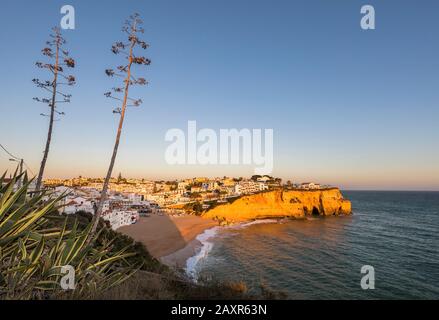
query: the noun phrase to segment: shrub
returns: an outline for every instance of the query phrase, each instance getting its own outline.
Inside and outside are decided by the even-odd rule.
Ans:
[[[7,183],[4,174],[0,179],[0,299],[36,299],[59,298],[74,298],[81,299],[90,298],[123,282],[140,268],[140,264],[130,263],[126,260],[135,255],[128,246],[122,248],[114,244],[114,238],[105,236],[105,228],[101,228],[91,243],[86,246],[86,241],[91,229],[91,223],[80,224],[79,219],[72,221],[65,217],[63,223],[59,225],[59,219],[56,215],[58,204],[65,195],[55,197],[43,191],[32,197],[28,197],[28,189],[31,182],[27,178],[26,174],[15,176]],[[59,284],[63,275],[60,268],[67,265],[73,266],[75,273],[75,290],[63,290]],[[22,187],[17,187],[19,179],[23,179]]]

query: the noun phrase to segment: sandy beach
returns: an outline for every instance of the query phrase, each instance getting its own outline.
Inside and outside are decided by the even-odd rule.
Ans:
[[[142,242],[153,256],[168,265],[180,268],[184,267],[186,260],[190,257],[195,254],[199,243],[195,238],[205,230],[216,226],[218,223],[210,219],[205,219],[197,216],[187,215],[173,217],[165,215],[152,215],[149,217],[143,217],[135,224],[128,226],[121,227],[117,231],[130,236],[137,241]]]

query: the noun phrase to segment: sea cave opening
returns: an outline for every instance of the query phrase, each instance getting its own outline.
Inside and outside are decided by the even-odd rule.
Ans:
[[[317,208],[314,206],[312,210],[312,215],[314,216],[318,216],[320,214],[318,208]]]

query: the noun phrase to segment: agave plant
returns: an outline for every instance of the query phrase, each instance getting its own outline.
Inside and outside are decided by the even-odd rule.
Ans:
[[[85,299],[94,297],[98,294],[121,283],[141,267],[130,264],[126,259],[136,254],[129,251],[130,245],[118,251],[113,249],[114,240],[102,236],[103,228],[96,234],[95,239],[89,246],[86,242],[92,227],[91,223],[82,228],[76,220],[72,225],[66,216],[62,224],[56,222],[60,218],[57,211],[65,194],[56,197],[46,192],[40,193],[32,197],[27,196],[31,182],[25,172],[22,176],[14,173],[14,177],[7,182],[4,174],[0,179],[0,299],[30,299],[63,298]],[[63,290],[60,285],[63,275],[62,270],[66,265],[74,269],[75,285],[75,290]],[[17,183],[22,178],[23,183]]]

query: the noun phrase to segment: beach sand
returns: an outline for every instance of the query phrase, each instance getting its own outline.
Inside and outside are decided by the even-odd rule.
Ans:
[[[195,254],[200,244],[195,238],[207,229],[217,226],[217,222],[210,219],[205,219],[197,216],[187,215],[173,217],[165,215],[152,215],[149,217],[143,217],[135,224],[119,228],[117,231],[127,235],[138,241],[143,243],[152,255],[167,265],[178,268],[183,268],[187,259]]]

